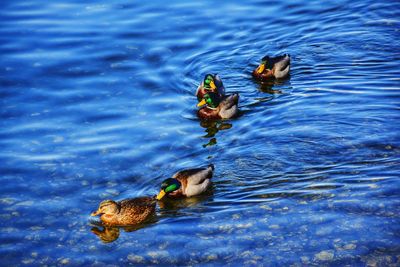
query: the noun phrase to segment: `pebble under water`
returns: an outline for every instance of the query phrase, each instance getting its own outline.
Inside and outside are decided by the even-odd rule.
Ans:
[[[400,266],[400,140],[399,136],[400,114],[400,3],[395,1],[257,1],[125,1],[5,1],[0,12],[0,106],[0,194],[0,257],[2,266],[151,266],[155,265],[248,266]],[[156,195],[162,181],[181,169],[215,164],[212,190],[207,194],[161,205],[150,222],[133,227],[103,228],[89,215],[104,200]],[[240,115],[232,120],[203,123],[196,116],[196,88],[206,73],[219,73],[227,91],[240,93]],[[251,73],[263,56],[290,53],[292,60],[290,79],[263,84],[252,79]]]

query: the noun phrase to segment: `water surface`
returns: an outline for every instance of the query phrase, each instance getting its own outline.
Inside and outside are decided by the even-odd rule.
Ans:
[[[167,4],[163,1],[140,2],[134,1],[30,1],[3,1],[0,17],[0,102],[0,163],[1,184],[0,213],[1,266],[68,265],[72,266],[157,265],[245,265],[260,266],[345,265],[400,266],[399,124],[400,82],[400,26],[400,4],[394,1],[336,1],[332,3],[313,1],[232,1],[228,3],[173,1]],[[204,196],[177,202],[159,208],[153,221],[139,228],[107,229],[102,240],[91,231],[105,232],[91,223],[89,215],[101,201],[156,194],[161,181],[180,169],[211,164],[216,166],[213,190]],[[205,124],[197,119],[194,93],[200,80],[208,71],[222,76],[227,92],[239,92],[241,113],[235,120]],[[251,72],[263,55],[290,53],[292,58],[291,79],[265,85],[260,84],[251,79]]]

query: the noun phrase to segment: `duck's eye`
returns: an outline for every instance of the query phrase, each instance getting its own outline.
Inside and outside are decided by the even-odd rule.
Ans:
[[[208,78],[205,80],[205,84],[210,84],[211,81],[212,80]]]

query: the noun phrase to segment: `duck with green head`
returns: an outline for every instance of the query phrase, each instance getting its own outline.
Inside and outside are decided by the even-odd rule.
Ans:
[[[206,93],[213,92],[217,93],[222,98],[225,94],[225,89],[221,79],[217,74],[206,74],[203,80],[198,87],[196,93],[199,102],[203,98]]]
[[[183,170],[176,173],[170,178],[166,179],[162,182],[160,191],[156,198],[157,200],[161,200],[167,196],[171,198],[188,197],[195,196],[204,193],[211,185],[211,179],[213,175],[214,167],[212,164],[207,167],[203,168],[196,168]]]
[[[252,74],[254,78],[259,79],[257,80],[265,81],[273,79],[283,79],[289,76],[290,66],[290,56],[287,54],[283,54],[285,55],[274,57],[264,56],[261,60],[260,65],[254,70]]]
[[[99,216],[104,225],[109,226],[122,226],[138,224],[143,222],[147,220],[155,212],[155,208],[156,202],[154,198],[148,197],[137,197],[139,198],[127,199],[118,202],[111,200],[105,200],[101,202],[98,208],[95,212],[91,213],[91,216]]]
[[[236,116],[239,112],[238,105],[239,95],[236,93],[231,95],[225,96],[221,98],[218,94],[213,92],[208,92],[210,93],[205,94],[201,100],[196,106],[201,107],[197,113],[199,118],[206,120],[230,119]]]

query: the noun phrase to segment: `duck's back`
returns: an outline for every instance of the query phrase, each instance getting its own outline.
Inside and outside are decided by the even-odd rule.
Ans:
[[[209,165],[208,167],[202,168],[197,168],[189,169],[177,172],[173,177],[181,182],[182,186],[181,193],[185,196],[192,196],[200,194],[205,191],[209,187],[211,183],[210,179],[211,179],[213,175],[214,165]]]
[[[120,202],[120,211],[118,215],[118,220],[121,225],[131,224],[135,224],[140,223],[147,219],[149,216],[155,212],[155,207],[156,203],[153,198],[147,197],[139,197],[141,198],[127,199]]]
[[[195,168],[183,170],[178,172],[173,175],[173,177],[181,182],[184,180],[188,180],[188,178],[193,177],[198,175],[204,177],[204,179],[211,179],[213,174],[214,166],[212,165],[209,166],[204,168]]]

